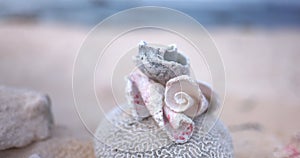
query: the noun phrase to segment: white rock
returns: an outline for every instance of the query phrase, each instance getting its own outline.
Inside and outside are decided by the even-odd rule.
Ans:
[[[0,150],[2,150],[14,147],[22,147],[27,145],[34,141],[44,139],[50,136],[50,130],[53,123],[53,120],[50,108],[50,100],[47,95],[42,94],[34,91],[19,89],[12,88],[0,86]]]

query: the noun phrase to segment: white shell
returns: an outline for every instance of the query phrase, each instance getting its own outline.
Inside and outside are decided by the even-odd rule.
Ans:
[[[188,141],[192,135],[194,130],[194,123],[192,119],[182,113],[177,113],[173,111],[166,106],[164,106],[164,113],[167,119],[167,121],[165,127],[167,134],[171,140],[172,140],[177,143],[184,143]]]
[[[168,80],[177,76],[184,75],[189,75],[190,71],[189,69],[190,67],[190,63],[188,58],[181,53],[180,54],[177,50],[176,45],[171,45],[167,48],[166,49],[158,48],[147,46],[147,43],[143,41],[142,40],[139,44],[139,53],[136,57],[135,59],[137,67],[146,75],[151,79],[156,81],[164,85]]]
[[[218,109],[221,104],[220,101],[219,97],[215,91],[214,92],[211,86],[210,86],[206,83],[202,81],[197,81],[199,86],[201,90],[201,91],[207,100],[209,105],[209,109],[208,112],[211,113],[212,113]]]
[[[207,109],[208,105],[208,103],[206,99],[203,95],[199,86],[197,82],[190,77],[185,75],[183,75],[174,78],[168,81],[166,85],[165,96],[165,102],[166,106],[175,112],[181,112],[187,115],[192,118],[201,114]]]
[[[131,82],[135,84],[141,95],[141,97],[144,103],[150,114],[158,124],[160,127],[164,127],[163,110],[162,112],[163,104],[163,96],[165,88],[160,84],[148,79],[148,77],[141,73],[137,72],[134,72],[128,77]]]
[[[128,78],[127,79],[126,96],[128,104],[130,105],[132,111],[133,117],[137,119],[138,120],[142,120],[142,119],[150,116],[150,114],[141,96],[141,92],[138,89],[136,85],[133,81]]]

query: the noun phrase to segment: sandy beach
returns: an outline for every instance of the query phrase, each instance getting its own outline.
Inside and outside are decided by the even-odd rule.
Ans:
[[[292,28],[278,28],[274,29],[260,28],[225,28],[208,29],[215,42],[224,63],[226,78],[226,92],[225,103],[220,117],[230,130],[234,141],[235,157],[239,158],[272,157],[275,149],[286,144],[295,133],[300,132],[300,114],[300,71],[299,67],[300,55],[300,29]],[[59,138],[65,138],[73,140],[80,140],[82,145],[91,150],[92,136],[86,128],[93,132],[103,116],[96,111],[89,101],[89,96],[83,97],[86,105],[82,113],[87,114],[83,116],[85,127],[77,112],[74,103],[72,89],[72,74],[74,61],[81,44],[88,32],[89,28],[64,25],[11,22],[0,22],[0,84],[4,85],[34,89],[48,94],[52,102],[52,109],[56,126],[52,138],[52,143],[59,143]],[[22,149],[13,149],[5,151],[0,151],[0,157],[27,157],[33,154],[30,148],[37,144],[43,144],[39,142]],[[111,93],[111,80],[99,79],[99,84],[97,88],[100,92]],[[104,109],[112,109],[115,105],[108,104],[111,98],[103,98]],[[120,82],[120,90],[116,93],[121,93],[125,84]],[[93,157],[92,151],[84,157]],[[196,72],[196,76],[202,76],[201,72]],[[110,72],[101,71],[105,74]],[[176,44],[180,47],[180,42]]]

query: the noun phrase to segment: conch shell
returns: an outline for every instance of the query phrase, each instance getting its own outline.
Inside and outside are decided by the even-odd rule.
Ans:
[[[194,80],[190,77],[186,75],[183,75],[170,79],[166,84],[165,96],[164,101],[165,104],[164,109],[164,114],[167,120],[165,126],[167,133],[171,139],[177,143],[183,143],[189,140],[194,130],[194,125],[193,118],[200,115],[206,111],[208,107],[208,102],[206,98],[202,93],[199,84]]]
[[[126,96],[127,100],[129,104],[133,108],[132,111],[133,116],[138,120],[142,120],[142,119],[150,116],[150,114],[141,96],[141,93],[137,87],[136,83],[135,83],[128,78],[127,79]]]
[[[149,78],[143,74],[138,72],[134,72],[129,75],[128,80],[130,84],[135,86],[136,90],[140,93],[130,93],[127,98],[128,98],[129,102],[135,99],[131,99],[137,97],[141,98],[143,102],[138,102],[140,103],[144,103],[141,105],[145,105],[146,109],[150,112],[149,113],[154,119],[160,127],[164,127],[164,121],[162,108],[163,108],[163,96],[165,88],[162,85],[151,80],[149,80]],[[132,104],[136,107],[134,108],[137,112],[134,113],[138,115],[138,118],[142,118],[147,117],[147,113],[145,111],[144,107],[140,109],[141,106],[135,102],[135,103]],[[135,94],[139,94],[136,97]]]
[[[188,141],[192,135],[192,134],[194,130],[194,123],[192,119],[181,113],[177,113],[173,111],[166,106],[164,106],[164,113],[166,117],[167,121],[166,122],[165,127],[167,134],[171,140],[177,143],[184,143]]]
[[[183,113],[188,116],[192,118],[201,114],[207,110],[208,106],[208,102],[202,93],[200,88],[197,82],[190,77],[186,75],[182,75],[174,78],[168,81],[166,85],[165,96],[165,103],[168,108],[175,112],[179,113]]]
[[[182,75],[189,75],[190,73],[190,63],[188,58],[182,54],[177,51],[177,49],[176,45],[171,45],[166,49],[154,48],[149,46],[148,47],[146,42],[142,41],[141,41],[139,45],[139,53],[136,57],[135,59],[137,67],[147,76],[151,79],[165,85],[166,82],[172,78]]]

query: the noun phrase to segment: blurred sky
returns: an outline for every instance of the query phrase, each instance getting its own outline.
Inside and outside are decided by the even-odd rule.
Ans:
[[[203,1],[167,0],[162,1],[154,0],[82,0],[28,0],[24,1],[14,0],[2,0],[0,3],[0,20],[18,20],[40,22],[55,22],[80,25],[89,26],[93,26],[105,18],[124,9],[141,6],[162,6],[176,9],[188,14],[196,19],[205,26],[243,26],[276,27],[290,26],[295,27],[300,26],[300,1],[294,0],[280,1],[282,0],[252,0],[250,1],[208,0]]]

